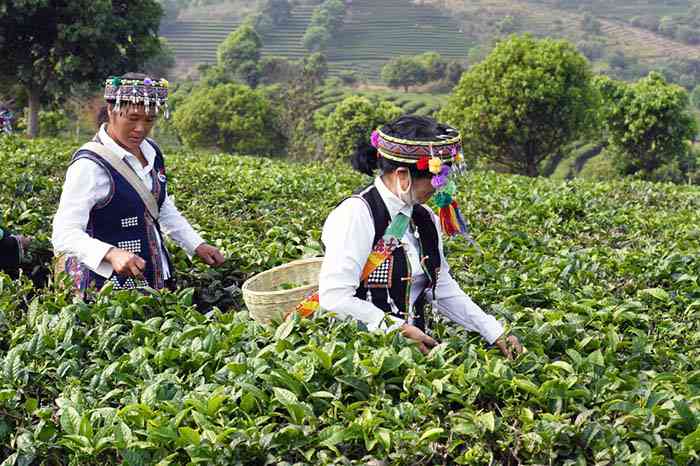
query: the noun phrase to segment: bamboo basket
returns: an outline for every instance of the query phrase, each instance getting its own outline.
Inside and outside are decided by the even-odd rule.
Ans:
[[[242,287],[242,294],[247,307],[252,318],[261,323],[267,323],[276,318],[282,318],[295,310],[298,305],[309,295],[318,290],[319,276],[323,257],[309,259],[297,260],[271,269],[256,275],[247,280]],[[277,290],[284,283],[308,283],[305,285],[286,290]]]

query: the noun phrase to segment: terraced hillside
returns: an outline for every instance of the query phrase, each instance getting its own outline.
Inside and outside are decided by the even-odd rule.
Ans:
[[[400,54],[411,55],[435,49],[447,58],[465,60],[469,45],[460,31],[459,24],[447,13],[431,6],[416,5],[412,0],[355,0],[350,5],[346,20],[340,31],[334,36],[327,54],[331,74],[337,74],[343,70],[355,70],[372,79],[378,79],[381,67],[387,60]],[[201,19],[191,15],[185,20],[163,25],[161,34],[168,39],[175,51],[179,66],[215,62],[217,45],[240,24],[241,18],[233,16],[213,19],[203,11]],[[310,21],[315,6],[309,5],[297,5],[293,10],[288,22],[263,36],[264,47],[263,55],[301,58],[306,52],[302,44],[302,37]]]
[[[428,5],[419,5],[410,0],[353,0],[341,29],[334,38],[328,51],[328,56],[332,71],[350,69],[358,71],[372,79],[378,79],[381,66],[390,59],[399,55],[413,55],[435,50],[448,59],[465,60],[471,44],[466,39],[457,21],[444,11]]]
[[[628,21],[637,16],[651,16],[660,17],[668,15],[681,14],[686,13],[692,6],[696,0],[675,0],[671,1],[639,0],[616,0],[614,1],[596,1],[586,7],[584,2],[577,2],[565,8],[573,10],[580,10],[584,8],[594,11],[596,16],[609,19],[621,21]],[[542,3],[559,8],[560,3],[556,0],[538,0]]]
[[[536,35],[561,37],[576,42],[589,36],[583,28],[584,14],[574,10],[557,8],[553,5],[535,1],[497,0],[482,0],[467,2],[460,0],[425,0],[434,5],[452,10],[454,15],[461,20],[465,31],[474,41],[483,42],[488,40],[494,33],[495,26],[507,16],[516,18],[517,32],[530,32]],[[652,65],[662,59],[673,58],[700,58],[700,47],[688,45],[633,26],[625,22],[636,15],[653,13],[658,14],[677,12],[669,7],[662,9],[645,1],[646,7],[639,4],[635,15],[634,2],[626,2],[622,5],[617,1],[608,3],[615,4],[594,12],[601,25],[601,34],[607,41],[609,47],[623,50],[626,54],[639,58]]]
[[[234,16],[212,20],[205,17],[203,12],[203,18],[195,18],[164,24],[161,30],[161,34],[168,39],[175,52],[176,58],[179,64],[192,65],[216,62],[217,46],[241,23],[241,18]],[[296,58],[302,57],[305,53],[302,43],[302,37],[310,21],[315,6],[309,5],[298,5],[293,10],[287,23],[264,35],[263,39],[264,43],[263,55]]]

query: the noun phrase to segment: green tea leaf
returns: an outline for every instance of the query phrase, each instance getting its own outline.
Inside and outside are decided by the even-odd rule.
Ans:
[[[425,441],[432,441],[438,438],[444,433],[444,428],[435,427],[430,429],[429,429],[422,434],[419,440],[419,444]]]

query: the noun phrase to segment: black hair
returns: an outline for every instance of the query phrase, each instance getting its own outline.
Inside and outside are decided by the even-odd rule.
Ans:
[[[100,107],[95,117],[96,124],[98,129],[100,128],[103,123],[108,123],[109,119],[108,108],[110,104],[106,103]],[[120,77],[122,79],[137,79],[142,80],[148,77],[146,74],[140,73],[130,72],[125,74]]]
[[[380,127],[383,134],[393,137],[418,141],[434,141],[444,137],[455,136],[454,129],[447,125],[439,123],[432,118],[426,116],[410,115],[404,115]],[[415,164],[405,164],[388,159],[384,157],[379,157],[378,151],[367,141],[363,141],[357,148],[356,152],[351,157],[351,165],[357,171],[372,176],[377,169],[383,174],[394,172],[401,167],[408,168],[413,178],[428,178],[433,175],[425,170],[418,170]]]

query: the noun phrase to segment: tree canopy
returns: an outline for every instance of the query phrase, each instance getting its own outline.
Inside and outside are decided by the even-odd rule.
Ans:
[[[231,76],[240,81],[252,86],[256,86],[259,78],[259,63],[261,56],[261,51],[263,44],[260,37],[251,24],[244,23],[229,35],[219,46],[217,52],[218,66],[221,71]]]
[[[424,84],[429,80],[429,74],[424,63],[420,60],[414,57],[402,56],[394,59],[384,65],[381,71],[381,78],[388,86],[396,88],[401,87],[407,92],[409,86]]]
[[[652,179],[656,177],[655,172],[663,166],[677,162],[684,165],[690,150],[689,142],[696,136],[697,124],[689,109],[689,97],[687,91],[680,86],[667,83],[659,73],[653,73],[633,84],[616,81],[606,77],[599,77],[594,80],[604,99],[601,116],[607,137],[616,154],[624,174],[638,174],[643,177]]]
[[[499,43],[488,57],[463,75],[440,117],[459,128],[463,133],[465,154],[473,159],[481,159],[516,173],[538,176],[540,162],[559,151],[563,146],[581,136],[592,124],[597,102],[595,91],[591,84],[591,72],[587,60],[568,42],[548,39],[538,40],[528,35],[511,37]]]
[[[204,86],[197,89],[179,104],[174,114],[174,125],[181,138],[188,146],[214,147],[224,151],[248,154],[272,154],[283,150],[279,145],[279,132],[276,128],[274,108],[268,98],[259,90],[254,90],[244,84],[228,83],[212,87]]]
[[[27,92],[30,110],[28,129],[30,137],[38,134],[38,115],[41,99],[47,96],[70,89],[75,83],[94,82],[96,86],[106,76],[139,69],[148,59],[156,55],[160,49],[158,30],[162,13],[161,5],[155,0],[73,0],[68,2],[55,0],[23,0],[0,3],[0,54],[3,58],[0,73],[0,81],[19,83]]]
[[[330,115],[325,119],[323,131],[324,149],[328,158],[341,159],[350,155],[362,141],[369,141],[372,131],[379,126],[388,122],[400,116],[402,112],[400,108],[390,102],[383,101],[379,102],[374,102],[363,96],[350,96],[341,101]]]

